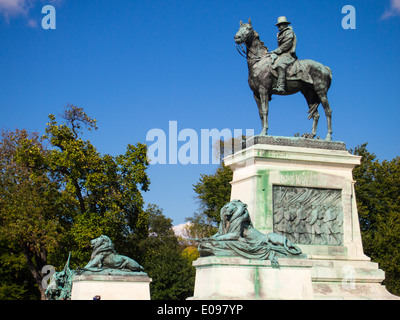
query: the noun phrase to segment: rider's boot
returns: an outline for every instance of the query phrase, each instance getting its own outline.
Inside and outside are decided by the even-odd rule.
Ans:
[[[278,67],[277,70],[278,74],[277,85],[274,89],[277,93],[281,93],[282,94],[286,93],[285,85],[286,83],[286,72],[284,68],[280,67]]]

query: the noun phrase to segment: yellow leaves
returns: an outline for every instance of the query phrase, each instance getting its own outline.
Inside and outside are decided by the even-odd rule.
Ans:
[[[92,239],[102,234],[121,239],[128,232],[147,235],[148,214],[143,211],[143,198],[138,186],[142,184],[142,190],[147,189],[150,182],[146,172],[148,164],[146,146],[139,143],[135,146],[129,145],[125,154],[116,157],[100,154],[89,140],[85,140],[80,136],[84,128],[88,130],[97,129],[97,121],[87,116],[83,109],[69,105],[64,114],[65,123],[59,124],[53,114],[49,114],[49,120],[46,124],[45,136],[41,137],[51,143],[49,149],[44,148],[38,138],[25,133],[18,138],[15,134],[13,144],[18,146],[18,156],[22,163],[28,165],[23,172],[12,173],[20,180],[3,198],[0,182],[0,229],[15,239],[27,239],[36,249],[42,246],[49,252],[61,240],[73,245],[78,250],[77,255],[81,256]],[[0,143],[0,158],[2,155],[2,147]],[[22,167],[14,163],[18,170]]]
[[[196,247],[194,246],[187,246],[182,252],[182,256],[187,259],[190,263],[191,264],[192,262],[200,257],[200,255]]]

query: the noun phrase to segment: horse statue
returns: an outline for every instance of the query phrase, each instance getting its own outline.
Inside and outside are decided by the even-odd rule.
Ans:
[[[316,136],[318,121],[320,116],[318,112],[318,106],[322,103],[327,119],[327,131],[326,141],[332,141],[332,113],[327,96],[332,80],[332,72],[330,68],[312,60],[297,60],[287,71],[287,75],[286,88],[285,92],[275,90],[277,84],[278,76],[276,72],[272,67],[274,61],[268,49],[260,39],[258,33],[254,30],[250,18],[248,23],[244,23],[240,20],[240,27],[234,38],[239,52],[247,59],[249,74],[249,85],[252,91],[258,107],[263,129],[260,135],[267,135],[268,129],[268,121],[269,103],[272,95],[291,95],[300,92],[304,95],[309,107],[309,119],[313,118],[312,134],[306,134],[306,138],[313,138]]]

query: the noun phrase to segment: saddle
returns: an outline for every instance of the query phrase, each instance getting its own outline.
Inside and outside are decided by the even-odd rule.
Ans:
[[[300,60],[296,59],[294,63],[290,65],[286,71],[286,80],[289,81],[297,81],[299,80],[305,82],[309,84],[314,84],[312,77],[310,75],[310,65],[307,63],[303,63],[304,60]],[[278,76],[278,72],[273,68],[271,68],[271,73],[277,80]]]

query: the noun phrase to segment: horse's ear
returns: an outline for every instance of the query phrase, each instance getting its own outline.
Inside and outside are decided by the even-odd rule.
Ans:
[[[242,20],[240,20],[240,26],[244,25],[243,24]]]
[[[248,22],[251,27],[252,27],[251,19],[250,17]]]

